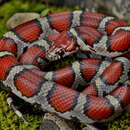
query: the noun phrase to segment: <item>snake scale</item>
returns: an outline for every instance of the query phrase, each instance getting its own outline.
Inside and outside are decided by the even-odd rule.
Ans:
[[[0,79],[7,89],[22,99],[32,104],[38,104],[42,110],[54,113],[61,117],[71,120],[77,120],[81,122],[91,124],[95,122],[106,121],[115,117],[127,107],[130,102],[130,84],[128,75],[130,67],[130,55],[129,51],[130,35],[130,25],[126,22],[103,14],[80,11],[65,11],[67,12],[54,13],[42,18],[35,19],[18,26],[4,34],[0,41]],[[88,58],[84,58],[79,61],[75,61],[72,65],[53,71],[45,72],[39,68],[43,66],[48,62],[60,59],[73,53],[77,53],[81,51],[88,54]],[[76,90],[83,85],[82,91]]]

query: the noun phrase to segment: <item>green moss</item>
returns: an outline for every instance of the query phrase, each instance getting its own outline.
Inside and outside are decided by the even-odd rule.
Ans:
[[[24,114],[24,116],[29,122],[29,124],[27,124],[20,120],[14,113],[8,105],[6,101],[7,95],[6,97],[7,93],[3,91],[1,91],[0,94],[0,130],[36,130],[39,126],[42,120],[42,116],[40,115],[36,115],[28,113]],[[27,108],[26,104],[24,109],[26,110],[26,106]]]
[[[130,130],[130,113],[129,113],[126,111],[122,113],[121,116],[120,116],[108,123],[107,121],[107,123],[99,124],[98,123],[99,128],[103,129],[104,130],[119,130],[117,129],[124,130]]]
[[[35,110],[32,109],[31,110],[31,106],[25,105],[26,103],[18,99],[18,102],[21,104],[19,105],[17,104],[19,109],[22,110],[24,109],[23,114],[24,112],[24,117],[31,123],[27,124],[26,124],[17,117],[7,104],[6,100],[7,96],[6,97],[7,93],[5,91],[1,91],[0,94],[0,130],[34,130],[38,129],[39,126],[42,121],[43,116],[42,118],[41,114],[37,114],[37,110],[33,109]],[[0,7],[0,37],[7,31],[6,24],[7,20],[15,13],[18,12],[37,12],[41,14],[41,16],[45,16],[48,12],[60,12],[66,10],[71,10],[67,8],[60,8],[48,6],[44,5],[40,3],[36,3],[31,1],[26,1],[24,0],[24,2],[20,0],[9,0],[11,1],[7,2],[1,6]],[[98,124],[99,127],[106,130],[116,130],[120,128],[121,129],[130,130],[130,118],[129,113],[125,113],[124,115],[120,117],[110,123],[108,123]],[[76,59],[72,57],[68,58],[70,59],[63,59],[62,62],[52,69],[60,68],[59,67],[67,65],[71,61]],[[75,7],[75,9],[79,9],[79,7]],[[26,109],[28,108],[29,109],[28,112]]]

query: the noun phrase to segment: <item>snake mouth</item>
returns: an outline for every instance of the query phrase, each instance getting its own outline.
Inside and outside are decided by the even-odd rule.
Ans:
[[[74,53],[78,51],[80,49],[76,48],[75,50],[68,51],[64,51],[66,50],[62,48],[56,48],[53,50],[48,50],[46,53],[46,58],[50,61],[58,60],[63,58]]]
[[[66,53],[64,49],[58,48],[57,48],[53,50],[48,50],[46,53],[46,58],[50,61],[58,60],[66,56],[66,54],[64,53]]]

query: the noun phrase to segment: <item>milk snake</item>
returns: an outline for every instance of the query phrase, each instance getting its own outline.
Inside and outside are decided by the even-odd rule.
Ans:
[[[130,101],[130,84],[128,75],[130,66],[129,42],[130,38],[130,26],[125,21],[116,19],[114,17],[110,17],[103,14],[79,11],[65,12],[51,14],[45,17],[32,20],[16,27],[3,35],[3,37],[0,41],[0,79],[7,89],[22,99],[32,104],[38,104],[42,109],[56,114],[66,119],[73,120],[78,120],[81,122],[90,124],[96,122],[105,121],[112,119],[126,108]],[[78,50],[89,53],[88,58],[75,62],[71,65],[54,71],[46,72],[40,70],[39,68],[47,63],[47,62],[59,59],[73,53],[80,52]],[[75,90],[80,86],[85,86],[80,92]]]

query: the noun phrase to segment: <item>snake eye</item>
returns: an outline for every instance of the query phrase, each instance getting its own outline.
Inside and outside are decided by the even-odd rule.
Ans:
[[[48,62],[46,60],[40,57],[38,57],[37,60],[38,64],[44,65]]]

